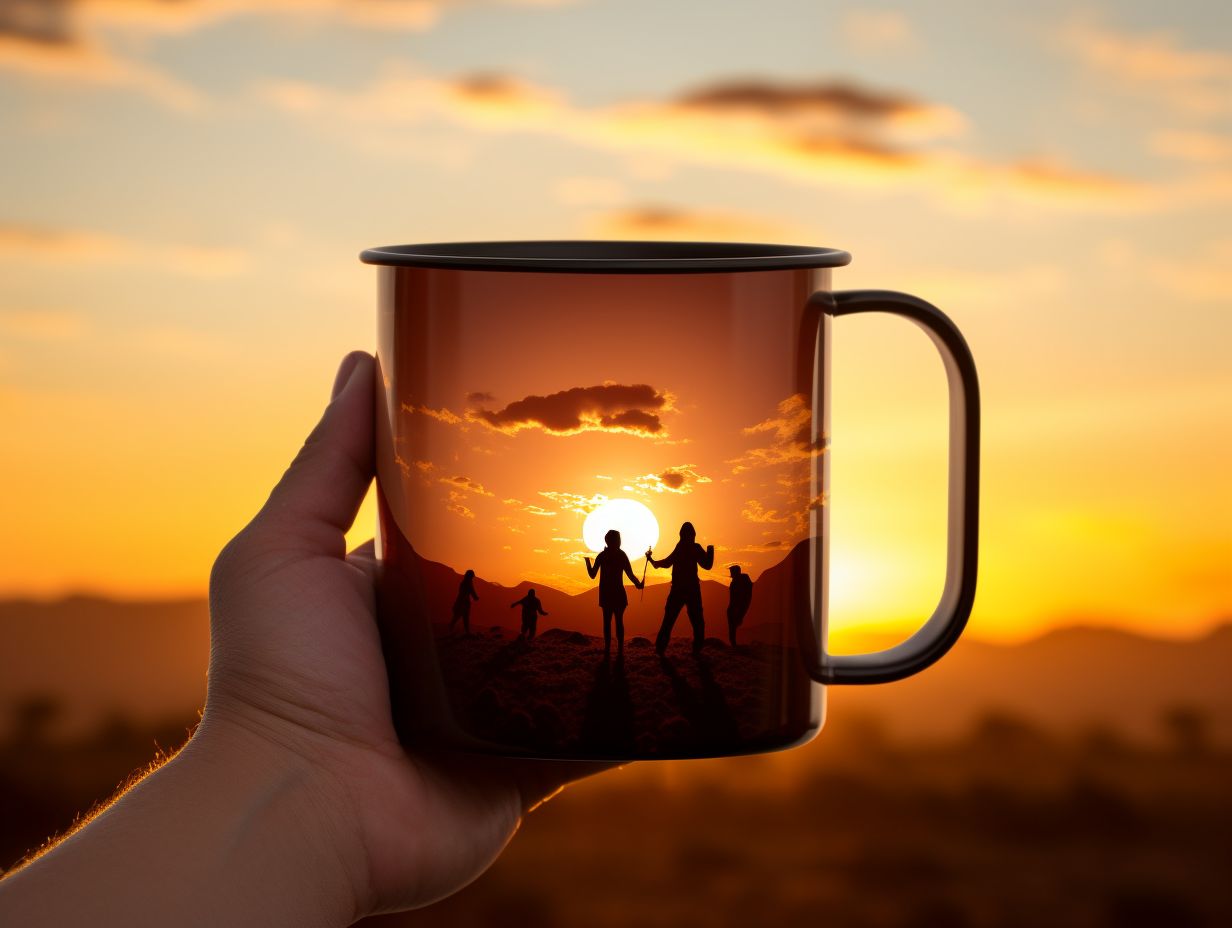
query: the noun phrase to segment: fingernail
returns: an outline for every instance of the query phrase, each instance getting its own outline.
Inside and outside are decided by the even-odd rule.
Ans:
[[[361,352],[352,352],[343,359],[338,370],[331,393],[331,401],[336,398],[348,383],[361,358]]]

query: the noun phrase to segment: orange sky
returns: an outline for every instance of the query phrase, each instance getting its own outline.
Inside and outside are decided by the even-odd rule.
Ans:
[[[1214,7],[1126,3],[1106,11],[991,3],[952,18],[919,1],[877,11],[788,0],[724,7],[634,2],[448,2],[110,3],[71,3],[46,23],[0,23],[0,115],[6,130],[0,234],[0,410],[4,417],[0,595],[55,596],[81,590],[133,597],[204,593],[213,556],[257,509],[319,414],[337,362],[350,347],[376,348],[375,272],[355,259],[364,246],[410,241],[600,236],[785,241],[845,248],[855,255],[834,286],[906,289],[937,303],[966,333],[980,370],[984,402],[982,561],[973,632],[1013,640],[1074,619],[1186,635],[1232,614],[1232,432],[1231,313],[1232,43]],[[942,585],[946,414],[943,371],[927,338],[897,319],[847,318],[834,323],[831,469],[832,627],[899,630],[929,613]],[[499,410],[522,397],[614,382],[648,384],[677,398],[663,420],[677,446],[626,436],[441,431],[547,461],[543,484],[492,469],[481,452],[444,476],[473,478],[494,496],[462,492],[476,520],[513,517],[543,491],[595,495],[605,481],[564,473],[563,446],[612,460],[613,483],[686,466],[712,480],[688,494],[643,492],[667,528],[708,497],[716,514],[698,532],[736,550],[767,538],[721,467],[740,451],[705,444],[716,428],[686,404],[707,384],[669,384],[641,341],[616,370],[577,350],[557,377],[496,365],[432,398],[433,408]],[[768,382],[732,420],[734,444],[793,392]],[[538,571],[559,571],[576,528],[558,508]],[[351,535],[355,543],[373,534],[370,500]],[[465,402],[474,391],[493,393],[491,406]]]
[[[607,499],[634,499],[648,506],[660,524],[659,558],[668,555],[681,522],[693,521],[702,544],[716,546],[716,579],[727,579],[726,564],[741,563],[756,576],[808,534],[812,481],[812,341],[801,336],[808,297],[825,277],[806,271],[718,275],[540,275],[485,272],[415,271],[414,280],[382,313],[380,349],[392,427],[392,440],[379,442],[382,480],[404,533],[422,556],[509,586],[526,579],[574,593],[593,585],[584,572],[582,526],[586,515]],[[632,561],[644,552],[625,546]]]

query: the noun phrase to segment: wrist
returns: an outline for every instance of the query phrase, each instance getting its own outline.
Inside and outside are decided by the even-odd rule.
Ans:
[[[366,858],[358,837],[348,820],[345,795],[323,770],[300,753],[290,751],[239,724],[210,719],[208,715],[182,752],[160,772],[178,805],[196,809],[203,825],[208,821],[205,839],[217,841],[218,892],[230,895],[231,911],[259,915],[262,924],[347,925],[362,916],[361,899],[366,878],[362,869]]]
[[[152,913],[181,925],[257,924],[272,926],[332,926],[349,924],[360,916],[362,875],[352,872],[367,859],[353,836],[337,825],[345,813],[330,803],[331,792],[309,763],[235,726],[203,723],[189,743],[170,761],[132,786],[85,826],[0,883],[0,924],[44,925],[151,924]]]

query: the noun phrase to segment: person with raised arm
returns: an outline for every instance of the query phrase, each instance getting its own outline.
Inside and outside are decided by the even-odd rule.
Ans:
[[[623,578],[626,574],[637,589],[643,589],[643,583],[634,575],[628,556],[620,547],[621,539],[619,531],[612,529],[603,536],[606,546],[596,557],[593,563],[589,557],[584,558],[589,578],[599,577],[599,602],[603,617],[605,655],[610,656],[612,624],[615,619],[618,647],[618,657],[623,656],[624,630],[623,616],[628,604],[628,599],[623,583]]]
[[[696,531],[691,522],[686,521],[681,526],[678,543],[667,557],[660,560],[654,559],[652,549],[647,549],[646,556],[649,564],[657,569],[672,567],[671,588],[666,602],[663,620],[656,641],[656,652],[661,656],[665,654],[670,640],[672,629],[682,608],[686,609],[693,631],[693,654],[701,653],[705,636],[704,617],[698,568],[711,570],[714,560],[714,545],[704,548],[696,540]]]

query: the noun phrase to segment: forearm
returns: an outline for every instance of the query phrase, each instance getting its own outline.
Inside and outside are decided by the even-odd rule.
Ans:
[[[85,827],[0,883],[0,924],[40,926],[180,924],[185,925],[347,925],[361,914],[354,890],[356,875],[344,861],[363,861],[362,848],[338,847],[339,836],[320,823],[333,821],[337,810],[319,808],[325,801],[307,761],[292,764],[269,756],[268,747],[242,730],[203,730],[173,759],[135,785]]]

